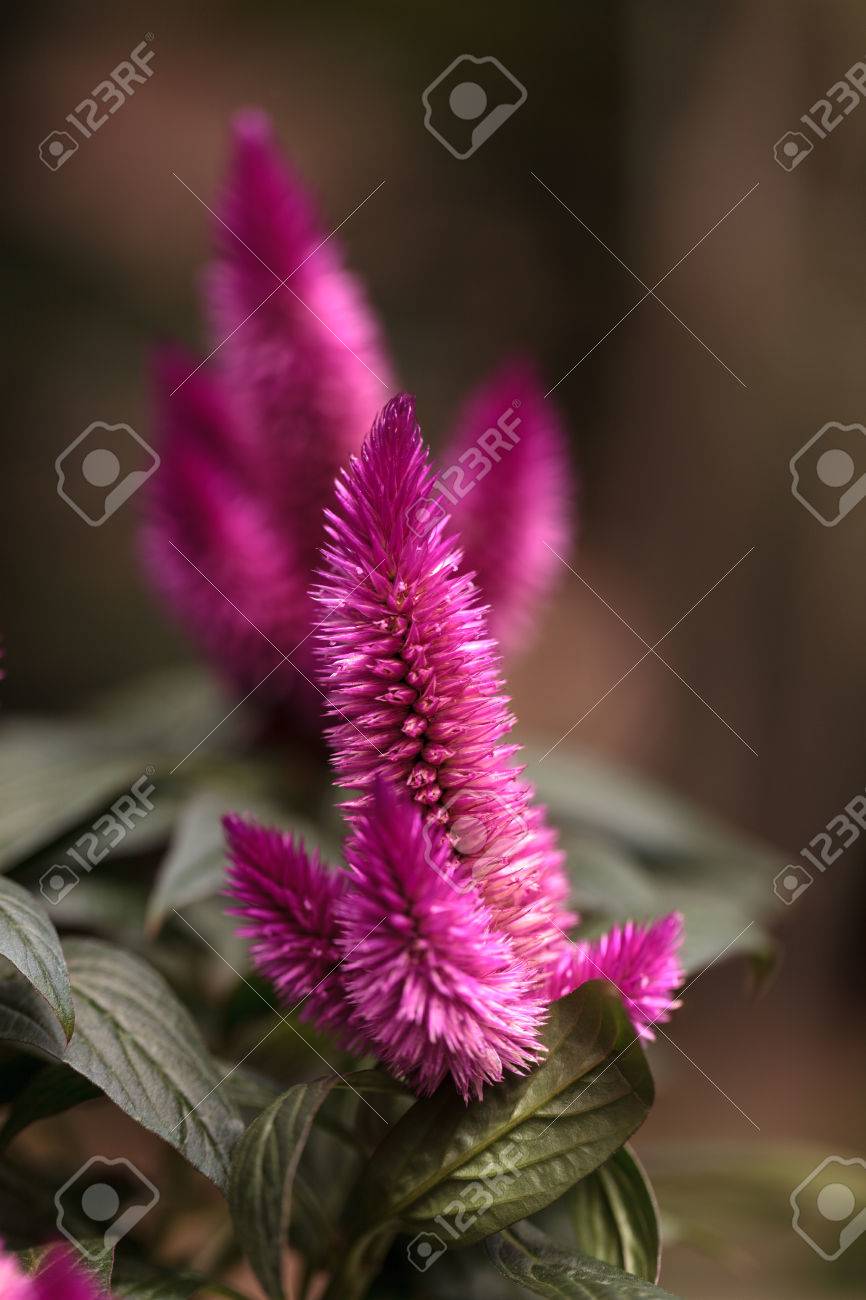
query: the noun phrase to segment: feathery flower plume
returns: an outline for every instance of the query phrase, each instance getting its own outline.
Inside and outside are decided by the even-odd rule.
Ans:
[[[354,886],[338,904],[348,990],[377,1055],[423,1095],[431,1094],[449,1072],[463,1098],[480,1097],[484,1085],[502,1080],[505,1071],[522,1072],[540,1057],[538,1032],[546,1007],[527,970],[516,962],[510,942],[493,928],[491,915],[474,890],[456,891],[449,877],[453,870],[453,850],[440,829],[425,826],[420,807],[379,780],[368,808],[358,817],[346,851]]]
[[[652,1024],[665,1022],[680,1003],[672,998],[684,979],[684,972],[677,955],[682,939],[682,915],[672,913],[649,924],[642,925],[631,921],[613,928],[595,941],[574,943],[560,953],[559,964],[548,985],[548,998],[555,1000],[592,979],[606,978],[617,988],[637,1033],[643,1038],[654,1039]]]
[[[319,633],[322,687],[335,721],[328,732],[339,782],[362,792],[349,813],[366,805],[374,782],[381,777],[407,788],[432,822],[445,828],[466,878],[474,881],[496,924],[511,940],[516,956],[542,968],[551,963],[561,942],[559,904],[562,894],[561,855],[539,809],[531,807],[532,790],[510,762],[518,747],[504,740],[513,723],[502,688],[499,656],[471,575],[461,571],[460,544],[445,530],[445,516],[432,523],[425,517],[433,477],[409,395],[403,394],[386,404],[362,450],[337,482],[337,509],[328,511],[322,583],[312,592],[325,618]]]
[[[336,924],[337,908],[349,885],[347,872],[326,869],[315,852],[308,854],[303,841],[232,814],[223,819],[229,847],[228,892],[234,901],[230,912],[244,919],[238,934],[251,939],[251,959],[256,970],[272,982],[287,1008],[298,1007],[300,1018],[312,1021],[321,1029],[335,1033],[350,1051],[365,1046],[354,1022],[353,1006],[347,993]]]
[[[491,631],[505,651],[524,644],[562,564],[558,557],[566,555],[570,547],[571,491],[564,431],[553,403],[546,399],[534,365],[522,359],[507,363],[470,396],[459,415],[454,435],[442,458],[444,464],[467,467],[462,479],[464,493],[452,508],[452,525],[460,536],[467,562],[488,606]]]
[[[386,390],[388,368],[378,343],[376,325],[353,278],[343,268],[339,247],[316,221],[306,192],[282,162],[265,116],[247,112],[236,119],[232,159],[216,229],[219,255],[208,277],[214,356],[207,371],[179,352],[168,354],[157,364],[154,383],[162,465],[145,491],[144,562],[152,581],[202,648],[244,693],[262,683],[261,696],[279,713],[304,722],[320,714],[320,696],[305,678],[311,678],[309,635],[315,618],[306,592],[322,538],[322,511],[339,466],[358,447]],[[290,656],[300,672],[287,663],[262,682],[284,654]]]
[[[305,188],[282,159],[266,116],[246,111],[234,123],[232,156],[215,229],[218,255],[207,276],[207,307],[214,347],[207,364],[174,352],[157,364],[154,383],[161,468],[144,490],[143,557],[150,579],[195,641],[245,696],[251,690],[280,723],[308,723],[320,715],[320,697],[305,679],[313,676],[307,639],[315,622],[307,591],[322,539],[322,514],[339,467],[357,450],[392,380],[377,323],[355,279],[344,269],[339,240],[321,226]],[[515,649],[555,573],[543,538],[558,550],[564,542],[565,454],[561,430],[529,367],[508,367],[481,391],[459,424],[451,455],[478,475],[458,509],[468,538],[468,569],[477,571],[485,598],[494,602],[495,629]],[[515,397],[523,404],[508,455],[488,432]],[[506,517],[513,522],[497,556],[490,551],[489,526]],[[289,655],[300,671],[281,663],[279,655]]]

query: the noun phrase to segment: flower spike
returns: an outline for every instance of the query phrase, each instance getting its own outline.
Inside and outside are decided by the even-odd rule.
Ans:
[[[341,949],[338,943],[336,925],[337,908],[350,881],[346,872],[324,868],[316,853],[308,854],[301,840],[232,814],[223,819],[229,846],[228,892],[233,901],[231,912],[244,920],[239,933],[251,940],[252,963],[263,976],[271,980],[285,1005],[323,1030],[335,1032],[349,1050],[362,1049],[366,1046],[353,1021],[353,1008],[346,991]]]
[[[424,1095],[429,1095],[449,1073],[464,1099],[481,1096],[484,1085],[499,1082],[506,1071],[523,1072],[542,1055],[538,1034],[546,1006],[527,969],[516,961],[510,942],[494,929],[490,914],[473,887],[454,889],[452,848],[437,825],[425,821],[418,805],[380,780],[374,787],[370,803],[356,821],[347,849],[353,888],[339,903],[348,992],[380,1059]]]
[[[531,806],[532,791],[511,761],[517,747],[504,741],[513,723],[503,691],[499,656],[472,578],[461,570],[462,553],[455,537],[445,532],[446,516],[431,522],[426,514],[433,477],[410,395],[402,394],[385,405],[360,453],[337,482],[337,509],[328,512],[322,581],[313,594],[324,616],[319,635],[322,688],[335,721],[328,732],[340,784],[361,791],[350,812],[364,806],[375,781],[383,777],[404,787],[432,821],[444,828],[466,876],[474,879],[498,926],[512,941],[517,957],[543,966],[553,961],[560,942],[561,857],[541,810]]]
[[[594,942],[578,942],[562,953],[558,971],[551,978],[548,988],[549,999],[556,1000],[591,979],[608,979],[621,995],[626,1010],[640,1037],[654,1039],[653,1024],[667,1022],[670,1012],[681,1005],[673,996],[685,977],[677,954],[683,938],[683,917],[678,913],[672,913],[649,924],[642,925],[631,921],[622,926],[615,926]]]

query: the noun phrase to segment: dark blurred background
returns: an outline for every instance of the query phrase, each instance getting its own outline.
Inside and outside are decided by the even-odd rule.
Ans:
[[[827,421],[866,421],[866,267],[864,263],[866,107],[859,106],[792,172],[776,165],[772,145],[866,53],[866,11],[853,0],[732,0],[724,5],[620,0],[569,5],[289,4],[222,0],[186,5],[150,3],[4,6],[6,177],[2,230],[5,409],[1,624],[7,652],[2,711],[75,709],[95,690],[190,655],[146,590],[135,557],[135,501],[98,529],[87,528],[56,496],[53,459],[90,421],[127,422],[148,438],[147,355],[164,336],[205,345],[194,289],[209,250],[209,216],[175,175],[210,202],[225,160],[229,117],[240,105],[261,104],[274,116],[282,143],[318,194],[330,230],[383,179],[386,183],[339,232],[385,323],[402,382],[418,393],[422,423],[434,444],[464,391],[515,348],[535,353],[567,419],[580,478],[580,541],[535,643],[509,671],[522,731],[551,744],[580,719],[566,740],[650,774],[795,855],[866,783],[864,755],[866,604],[861,597],[866,505],[825,529],[791,496],[788,460]],[[741,960],[714,968],[690,994],[672,1029],[687,1057],[663,1044],[657,1054],[661,1099],[638,1144],[651,1170],[655,1145],[719,1139],[733,1146],[799,1140],[821,1155],[866,1155],[862,1018],[863,844],[855,844],[791,909],[766,899],[786,952],[773,985],[758,1002],[749,999]],[[673,1248],[662,1279],[673,1292],[701,1298],[856,1295],[790,1231],[783,1203],[777,1232],[733,1241],[724,1259]],[[461,52],[495,55],[528,89],[527,103],[470,159],[458,162],[424,129],[420,92]],[[37,146],[147,33],[153,33],[153,78],[57,172],[41,164]],[[642,653],[709,592],[660,647],[668,666]],[[708,1227],[724,1220],[709,1188],[703,1209]],[[668,310],[645,292],[693,249],[657,289]]]

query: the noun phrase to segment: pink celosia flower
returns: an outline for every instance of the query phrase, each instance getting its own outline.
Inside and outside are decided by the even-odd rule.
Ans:
[[[566,454],[566,439],[554,405],[546,399],[533,364],[517,359],[504,366],[471,396],[459,415],[456,430],[440,461],[447,466],[459,466],[462,474],[452,477],[447,470],[438,477],[443,489],[458,497],[450,510],[452,525],[460,536],[468,568],[474,569],[476,582],[490,607],[489,622],[492,633],[503,647],[524,643],[541,603],[554,582],[570,547],[571,487]]]
[[[228,881],[234,912],[245,920],[239,933],[251,938],[253,966],[272,981],[282,1000],[324,1031],[332,1030],[350,1051],[373,1052],[424,1095],[433,1091],[449,1072],[462,1096],[480,1095],[484,1084],[501,1080],[504,1070],[521,1071],[540,1056],[538,1032],[546,1004],[530,971],[517,962],[508,939],[498,932],[474,888],[454,889],[454,855],[440,828],[428,826],[410,798],[379,781],[367,809],[358,815],[346,852],[350,871],[330,871],[291,837],[233,816],[225,819],[231,862]]]
[[[511,763],[517,747],[504,741],[513,723],[503,692],[498,649],[487,630],[484,607],[470,575],[461,571],[461,551],[456,538],[445,530],[445,518],[416,527],[427,508],[433,476],[415,417],[414,401],[405,393],[386,404],[360,454],[337,481],[337,510],[327,512],[324,580],[314,593],[325,620],[318,635],[322,665],[320,681],[336,723],[328,731],[339,782],[362,792],[353,807],[362,807],[374,781],[380,776],[406,787],[430,820],[446,829],[466,877],[474,880],[498,927],[511,938],[516,955],[543,966],[553,961],[562,925],[572,918],[558,915],[562,891],[561,854],[540,810],[531,806],[532,790]]]
[[[353,1007],[345,988],[345,974],[340,965],[343,954],[336,931],[336,908],[350,881],[346,872],[326,870],[316,853],[308,854],[302,841],[234,815],[224,819],[229,851],[228,891],[234,901],[232,912],[245,920],[238,933],[251,939],[251,956],[254,967],[273,984],[288,1008],[298,1007],[301,1018],[313,1021],[321,1029],[334,1032],[345,1045],[353,1049],[363,1045],[353,1021]]]
[[[218,256],[207,280],[214,355],[206,370],[181,354],[171,354],[157,367],[155,384],[162,465],[145,490],[144,560],[152,581],[201,648],[244,693],[253,692],[278,718],[306,722],[320,714],[320,697],[312,686],[309,637],[315,620],[306,592],[322,538],[322,516],[337,470],[360,445],[392,381],[374,318],[355,280],[343,268],[339,242],[317,221],[309,196],[281,158],[268,123],[261,113],[247,112],[236,119],[232,160],[216,227]],[[564,439],[549,402],[544,402],[531,370],[520,365],[503,369],[468,405],[445,463],[444,484],[454,461],[461,479],[460,513],[469,538],[469,569],[477,569],[487,599],[496,602],[496,630],[515,645],[554,575],[545,539],[558,550],[568,533]],[[506,453],[496,422],[514,405],[518,422]],[[499,554],[493,557],[487,532],[492,520],[499,536]],[[505,535],[497,522],[511,520]]]
[[[4,1300],[106,1300],[105,1293],[96,1283],[75,1261],[71,1251],[65,1248],[54,1247],[47,1254],[35,1275],[25,1273],[14,1256],[0,1251],[0,1297]]]
[[[523,1071],[539,1055],[538,1031],[544,1005],[600,974],[616,982],[642,1035],[665,1014],[681,974],[675,954],[681,926],[676,915],[647,928],[628,924],[593,944],[572,944],[563,931],[576,919],[566,911],[568,887],[554,833],[512,761],[517,747],[504,742],[511,724],[497,654],[472,577],[461,571],[461,549],[440,512],[429,515],[432,473],[415,418],[413,400],[404,394],[384,407],[360,453],[336,483],[337,506],[328,513],[322,582],[313,595],[326,616],[319,635],[323,684],[335,722],[328,730],[339,780],[358,793],[346,806],[353,831],[347,846],[348,873],[330,873],[290,837],[230,817],[231,887],[257,967],[273,981],[287,1002],[302,1001],[316,1023],[373,1052],[422,1092],[430,1092],[448,1074],[466,1099],[510,1071]]]
[[[379,781],[367,810],[358,817],[347,850],[353,884],[339,904],[347,988],[377,1055],[423,1095],[431,1094],[449,1072],[462,1096],[481,1096],[483,1084],[501,1081],[505,1070],[522,1072],[541,1055],[537,1035],[546,1008],[528,970],[516,961],[510,942],[493,928],[492,916],[472,888],[459,892],[451,881],[454,869],[453,850],[438,826],[425,825],[419,806]]]
[[[682,916],[676,912],[644,926],[630,921],[621,927],[616,926],[595,941],[574,943],[561,952],[558,966],[548,983],[548,995],[553,1001],[590,980],[601,978],[609,980],[621,994],[624,1004],[637,1032],[643,1038],[654,1039],[653,1024],[665,1022],[680,1004],[673,996],[685,976],[677,954],[682,940]]]

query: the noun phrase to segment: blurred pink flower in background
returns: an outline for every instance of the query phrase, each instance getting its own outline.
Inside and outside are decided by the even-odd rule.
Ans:
[[[14,1255],[5,1253],[0,1245],[0,1297],[4,1300],[107,1300],[107,1294],[75,1261],[71,1251],[61,1247],[51,1247],[35,1274],[28,1274],[22,1269]]]
[[[344,267],[339,241],[321,227],[306,190],[279,154],[267,118],[251,110],[235,119],[232,155],[216,221],[217,253],[204,286],[213,355],[204,362],[173,348],[157,359],[154,382],[161,467],[146,491],[142,545],[147,572],[175,615],[211,661],[244,694],[260,686],[265,706],[290,724],[311,724],[322,711],[314,679],[311,635],[316,619],[306,591],[323,535],[322,514],[338,470],[359,447],[393,381],[377,323],[357,281]],[[571,491],[563,429],[529,362],[517,361],[504,366],[466,403],[446,452],[437,496],[443,493],[463,534],[469,569],[477,572],[494,630],[509,651],[521,645],[554,578],[556,557],[569,544]]]

